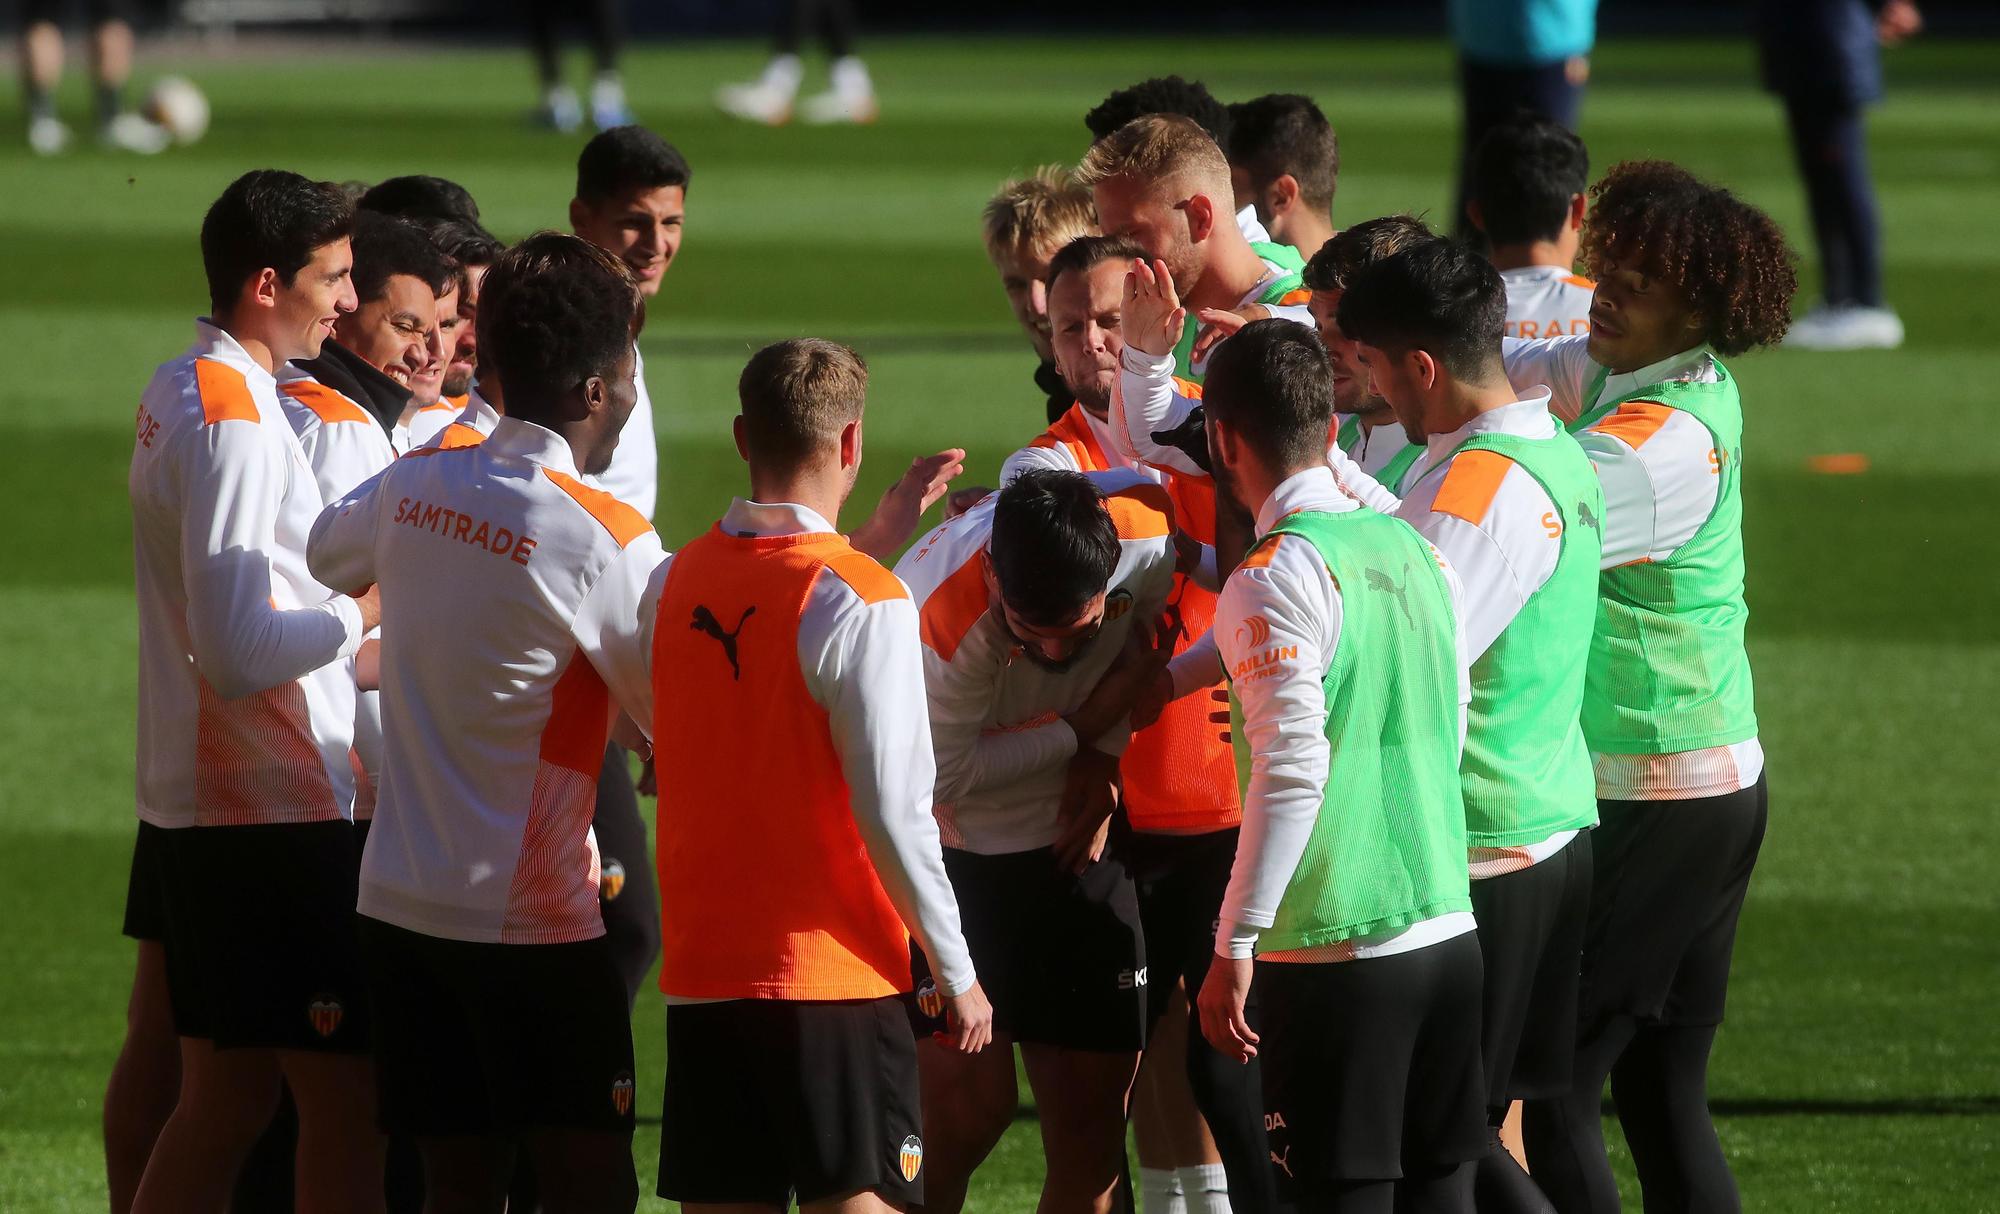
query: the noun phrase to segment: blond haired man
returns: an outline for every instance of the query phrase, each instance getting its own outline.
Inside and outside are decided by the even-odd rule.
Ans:
[[[1058,165],[1044,165],[1026,176],[1004,183],[982,210],[982,232],[987,254],[999,274],[1014,317],[1028,335],[1040,361],[1034,376],[1036,385],[1045,393],[1048,422],[1054,423],[1068,411],[1074,399],[1055,366],[1048,314],[1046,280],[1054,254],[1074,239],[1099,232],[1091,189],[1077,183],[1069,171]]]

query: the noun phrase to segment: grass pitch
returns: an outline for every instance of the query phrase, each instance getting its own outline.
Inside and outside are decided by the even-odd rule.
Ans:
[[[1988,413],[1996,361],[2000,118],[1991,44],[1918,44],[1892,54],[1890,98],[1871,123],[1893,298],[1909,324],[1910,345],[1896,353],[1756,355],[1735,364],[1745,390],[1751,633],[1774,813],[1737,948],[1733,1001],[1712,1072],[1719,1127],[1750,1209],[1767,1211],[2000,1209],[2000,982],[1991,760],[2000,747],[1989,699],[2000,678],[1993,493],[2000,457]],[[365,55],[336,46],[325,53],[145,64],[198,78],[216,109],[207,141],[148,161],[84,151],[54,162],[32,159],[11,126],[0,155],[0,418],[9,440],[0,507],[0,897],[0,1210],[101,1210],[99,1098],[120,1037],[133,948],[117,934],[130,846],[135,648],[125,474],[136,398],[153,365],[181,351],[205,302],[195,237],[203,208],[238,171],[273,164],[339,180],[428,171],[463,181],[503,237],[561,224],[580,139],[534,134],[520,118],[533,92],[525,55],[500,51]],[[1203,78],[1225,99],[1284,89],[1315,95],[1342,135],[1341,225],[1398,208],[1444,213],[1456,133],[1450,55],[1440,42],[1131,40],[882,42],[869,48],[884,115],[871,129],[770,131],[727,123],[707,107],[712,85],[756,71],[763,51],[740,43],[635,52],[626,66],[635,107],[693,161],[688,239],[643,337],[663,452],[660,532],[672,548],[707,526],[741,484],[727,429],[742,359],[763,341],[806,333],[853,341],[873,365],[869,455],[851,524],[912,453],[965,445],[975,483],[1040,426],[1032,366],[978,245],[977,209],[1004,176],[1083,152],[1082,112],[1113,87],[1165,71]],[[1597,168],[1637,155],[1676,159],[1765,205],[1805,245],[1804,208],[1774,102],[1758,93],[1746,44],[1622,43],[1601,49],[1582,127]],[[1035,1126],[1026,1114],[973,1186],[976,1211],[1030,1209],[1040,1180]],[[637,1019],[642,1113],[658,1111],[660,1007],[645,999]],[[1864,475],[1819,476],[1807,461],[1829,452],[1867,455]],[[642,1127],[634,1150],[649,1190],[657,1130]],[[74,73],[64,92],[74,121],[87,107]]]

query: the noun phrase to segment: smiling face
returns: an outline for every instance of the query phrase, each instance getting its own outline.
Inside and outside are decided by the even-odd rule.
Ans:
[[[1047,362],[1054,357],[1051,340],[1048,298],[1044,283],[1054,250],[1018,246],[1009,250],[995,252],[993,259],[1014,318],[1028,336],[1040,359]]]
[[[1635,258],[1627,258],[1601,268],[1589,315],[1590,323],[1587,351],[1592,360],[1618,374],[1634,371],[1699,345],[1704,338],[1704,324],[1687,299],[1670,284],[1649,278]]]
[[[445,372],[441,390],[443,395],[453,397],[462,395],[468,391],[477,369],[477,345],[476,326],[478,289],[488,267],[468,265],[464,268],[465,280],[456,297],[458,322],[454,334],[453,350]]]
[[[595,202],[573,200],[569,214],[576,234],[622,259],[631,270],[643,295],[650,297],[659,291],[663,276],[682,243],[685,214],[685,189],[680,185],[652,187],[636,187]]]
[[[341,344],[405,388],[414,388],[414,378],[430,364],[436,341],[438,299],[422,280],[412,275],[389,275],[381,297],[362,304],[350,314],[342,317],[336,331]]]
[[[290,284],[278,281],[273,284],[275,321],[271,344],[273,356],[279,364],[294,359],[316,359],[325,340],[357,305],[352,279],[353,259],[349,240],[345,237],[314,249],[311,258],[294,275]]]
[[[1333,373],[1334,409],[1337,414],[1373,414],[1387,410],[1387,403],[1373,392],[1367,370],[1359,364],[1358,343],[1346,338],[1338,326],[1337,311],[1344,290],[1312,291],[1308,303],[1308,310],[1315,323],[1315,331],[1329,359]]]
[[[1049,312],[1056,365],[1070,391],[1087,411],[1102,419],[1107,416],[1123,348],[1120,326],[1126,264],[1120,259],[1108,258],[1081,272],[1065,272],[1049,291]]]
[[[426,334],[426,363],[412,378],[411,386],[417,403],[425,406],[437,403],[440,399],[449,364],[457,343],[457,331],[462,323],[458,308],[459,288],[455,283],[443,295],[436,298],[434,322]]]

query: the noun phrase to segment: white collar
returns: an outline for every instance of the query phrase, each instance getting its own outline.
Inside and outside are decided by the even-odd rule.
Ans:
[[[1448,433],[1428,436],[1426,448],[1433,465],[1445,458],[1476,434],[1504,434],[1533,439],[1546,439],[1555,436],[1556,426],[1549,412],[1550,394],[1548,388],[1540,388],[1509,404],[1477,414],[1460,427]]]
[[[1338,513],[1359,508],[1360,503],[1340,488],[1331,467],[1322,464],[1307,468],[1290,476],[1276,487],[1258,510],[1255,529],[1259,535],[1266,534],[1288,515],[1303,511]]]
[[[718,525],[724,533],[740,538],[769,538],[802,534],[834,533],[835,527],[815,511],[805,506],[793,503],[762,503],[738,497],[734,500]]]
[[[1699,382],[1708,379],[1716,360],[1713,352],[1705,343],[1631,372],[1609,374],[1597,400],[1589,403],[1591,408],[1604,401],[1617,400],[1652,384],[1679,381]]]
[[[581,478],[571,448],[562,436],[538,424],[510,416],[500,417],[482,447],[484,454],[519,457],[570,477]]]
[[[1257,217],[1255,206],[1251,204],[1243,207],[1237,212],[1235,217],[1238,226],[1247,241],[1254,243],[1260,242],[1271,243],[1271,238],[1268,231]]]
[[[240,371],[254,380],[260,377],[265,384],[274,388],[276,381],[272,374],[259,364],[235,338],[210,318],[202,317],[195,320],[195,341],[190,353],[195,357],[220,362]]]

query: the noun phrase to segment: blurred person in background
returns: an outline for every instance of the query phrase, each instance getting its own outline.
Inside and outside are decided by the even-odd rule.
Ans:
[[[126,108],[123,94],[131,71],[134,44],[129,0],[89,0],[82,6],[90,26],[90,66],[100,142],[107,147],[151,155],[164,150],[173,139],[165,128]],[[22,0],[21,74],[26,92],[29,145],[39,155],[55,155],[67,149],[74,136],[56,112],[55,92],[62,74],[64,47],[60,22],[66,7],[62,0]]]
[[[1796,161],[1805,186],[1822,276],[1822,300],[1793,325],[1786,344],[1809,349],[1833,350],[1900,347],[1905,329],[1897,314],[1885,305],[1882,291],[1879,221],[1864,137],[1864,110],[1883,95],[1879,47],[1893,46],[1922,30],[1922,16],[1911,0],[1760,0],[1755,20],[1765,84],[1784,103]]]
[[[1229,106],[1231,121],[1226,145],[1238,210],[1248,207],[1268,231],[1273,242],[1293,248],[1301,258],[1308,258],[1336,233],[1329,217],[1339,168],[1338,139],[1326,116],[1310,98],[1297,94],[1271,94]]]
[[[564,134],[580,129],[585,118],[579,94],[561,78],[559,25],[570,13],[578,13],[587,25],[595,72],[590,95],[590,119],[596,130],[603,131],[632,123],[635,118],[628,104],[617,65],[624,35],[620,0],[585,0],[581,5],[568,0],[528,0],[529,37],[544,98],[538,113],[541,124]]]
[[[735,117],[774,126],[789,123],[795,112],[810,124],[871,123],[878,117],[879,107],[867,67],[854,48],[856,17],[852,0],[786,0],[776,24],[774,54],[757,81],[722,86],[715,95],[718,108]],[[830,88],[794,105],[804,72],[800,52],[808,35],[817,31],[830,58]]]
[[[1597,0],[1448,0],[1449,32],[1458,51],[1462,116],[1459,182],[1454,210],[1457,237],[1478,244],[1479,236],[1465,214],[1473,152],[1487,131],[1525,110],[1575,130],[1589,69],[1588,55],[1594,43]]]

